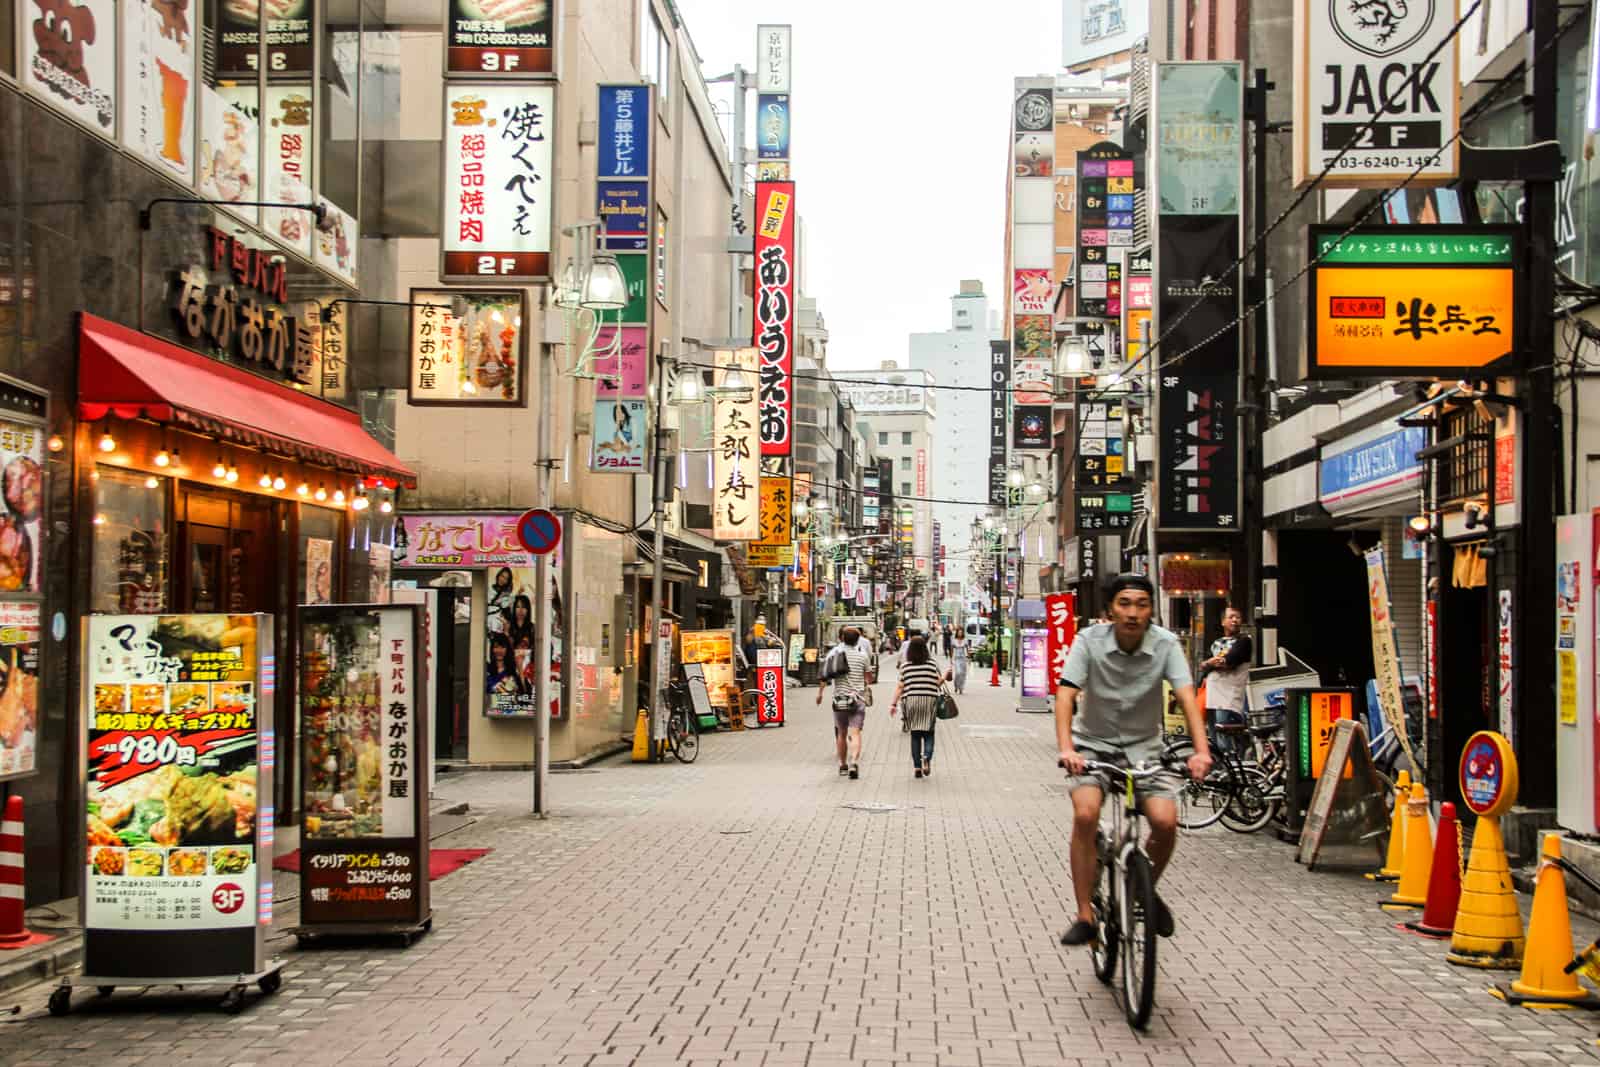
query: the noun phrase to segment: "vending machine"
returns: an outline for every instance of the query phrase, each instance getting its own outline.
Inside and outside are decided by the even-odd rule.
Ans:
[[[1596,834],[1600,821],[1595,788],[1596,768],[1600,755],[1597,750],[1594,702],[1597,661],[1595,645],[1597,599],[1595,556],[1600,509],[1589,515],[1562,516],[1557,519],[1555,612],[1556,670],[1556,753],[1558,822],[1566,829],[1585,834]]]

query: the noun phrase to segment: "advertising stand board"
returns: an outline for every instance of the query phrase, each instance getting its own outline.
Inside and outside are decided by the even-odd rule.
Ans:
[[[700,666],[705,691],[711,707],[724,709],[737,708],[739,703],[739,690],[736,683],[734,663],[735,633],[730,629],[711,630],[683,630],[680,635],[680,661],[686,668],[692,664]],[[701,728],[714,729],[718,724],[718,716],[714,710],[710,713],[696,710]]]
[[[47,395],[0,374],[0,465],[4,472],[4,492],[0,496],[0,531],[11,530],[9,551],[0,555],[0,698],[0,805],[5,801],[7,780],[29,777],[37,773],[36,744],[41,728],[38,695],[41,661],[42,565],[46,548],[42,505],[48,498],[44,474]]]
[[[1314,788],[1328,760],[1336,723],[1345,719],[1361,720],[1358,701],[1365,702],[1362,691],[1355,688],[1314,687],[1285,689],[1286,705],[1285,730],[1288,751],[1286,785],[1286,804],[1283,814],[1286,829],[1295,834],[1300,833]]]
[[[222,1008],[239,1011],[248,982],[270,994],[281,983],[280,963],[266,961],[265,934],[271,924],[275,739],[272,617],[266,615],[176,614],[172,615],[94,615],[84,620],[83,715],[79,765],[86,818],[85,886],[79,907],[84,933],[83,975],[67,978],[49,999],[52,1014],[68,1011],[72,986],[228,985]]]
[[[297,703],[299,721],[303,812],[299,924],[293,931],[298,939],[328,934],[401,934],[407,942],[431,927],[427,793],[428,721],[424,715],[421,610],[416,604],[300,606],[300,670]]]
[[[1049,652],[1050,632],[1044,628],[1025,626],[1020,632],[1022,669],[1020,673],[1020,699],[1017,711],[1022,712],[1044,712],[1053,710],[1055,687],[1050,676]]]
[[[784,668],[785,652],[780,648],[757,649],[755,666],[756,688],[761,694],[757,717],[757,724],[760,728],[770,724],[781,726],[785,723],[785,695]]]

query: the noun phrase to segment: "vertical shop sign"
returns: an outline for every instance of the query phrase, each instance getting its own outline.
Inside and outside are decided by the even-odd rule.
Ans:
[[[652,130],[651,86],[635,84],[603,84],[598,87],[597,180],[597,209],[601,224],[601,246],[611,251],[644,252],[648,250],[651,203],[650,191]]]
[[[1383,547],[1379,544],[1365,554],[1367,587],[1375,677],[1384,719],[1411,759],[1411,750],[1406,728],[1401,683],[1401,667],[1397,650]]]
[[[1497,592],[1497,673],[1499,689],[1497,696],[1499,732],[1508,739],[1512,737],[1513,717],[1513,682],[1514,666],[1512,630],[1513,626],[1512,590],[1500,588]]]
[[[446,74],[511,76],[554,73],[555,0],[446,0],[445,68]]]
[[[760,695],[758,718],[762,724],[782,724],[784,720],[784,667],[785,653],[782,648],[759,648],[756,653],[756,687]]]
[[[597,472],[638,474],[647,468],[648,373],[647,328],[643,326],[606,327],[599,336],[610,344],[594,360],[595,383],[591,469]]]
[[[526,377],[524,331],[525,295],[523,291],[473,292],[413,289],[411,293],[411,339],[408,401],[412,404],[440,404],[482,406],[518,406],[525,402],[523,390]]]
[[[1045,596],[1045,621],[1048,640],[1047,651],[1048,675],[1053,684],[1063,676],[1067,657],[1076,634],[1077,624],[1075,595],[1071,593],[1056,593]]]
[[[548,84],[447,83],[444,114],[444,180],[441,276],[447,280],[499,280],[540,281],[549,279],[552,223],[555,88]]]
[[[785,568],[794,565],[794,546],[792,542],[792,527],[793,481],[790,477],[761,474],[760,479],[760,536],[747,547],[747,560],[750,566],[760,568]]]
[[[759,382],[760,454],[789,456],[792,445],[792,413],[794,320],[796,292],[795,187],[793,182],[757,182],[755,199],[757,226],[755,241],[756,297],[754,343],[760,355]]]
[[[305,76],[312,74],[314,28],[317,24],[316,0],[278,0],[268,6],[245,2],[221,4],[217,64],[218,74],[244,76],[239,80],[251,80],[259,65],[259,25],[262,6],[266,8],[267,68],[270,77]]]
[[[761,24],[757,30],[757,53],[756,86],[758,93],[788,93],[791,88],[792,64],[792,26],[788,24]]]
[[[123,142],[145,159],[188,184],[194,177],[193,151],[195,94],[196,21],[194,0],[125,0],[123,7]]]
[[[261,124],[266,135],[262,163],[262,188],[267,195],[262,198],[289,203],[307,203],[313,200],[311,185],[314,133],[312,92],[308,84],[269,84],[264,91]],[[264,227],[276,237],[309,258],[314,257],[313,240],[319,238],[312,213],[303,209],[270,207],[262,209]],[[347,243],[354,234],[354,220],[345,235]]]
[[[758,430],[759,408],[753,394],[717,395],[713,401],[712,455],[713,459],[713,537],[720,541],[751,541],[760,536],[759,481],[761,439]],[[755,349],[719,350],[715,374],[718,386],[723,385],[731,368],[738,368],[747,383],[754,382],[759,358]]]
[[[757,119],[757,158],[762,161],[780,161],[789,159],[791,150],[791,110],[789,93],[776,94],[760,94],[758,98]]]
[[[1112,270],[1117,252],[1133,246],[1135,202],[1141,179],[1141,159],[1112,142],[1102,142],[1077,153],[1078,195],[1076,216],[1077,226],[1077,275],[1075,289],[1079,316],[1115,318],[1118,313],[1112,310]],[[1115,303],[1120,307],[1120,273]]]
[[[1162,530],[1234,531],[1241,527],[1240,497],[1242,453],[1237,438],[1240,336],[1237,323],[1241,292],[1236,262],[1240,245],[1242,79],[1237,63],[1157,64],[1154,102],[1155,201],[1159,212],[1154,275],[1157,279],[1155,330],[1166,352],[1185,354],[1181,364],[1156,367],[1158,462],[1156,522]]]
[[[105,137],[113,137],[116,118],[118,30],[115,0],[84,0],[82,4],[67,0],[35,0],[29,5],[17,5],[27,88],[44,100]]]
[[[86,971],[102,977],[160,977],[252,973],[264,963],[260,928],[270,923],[273,771],[272,719],[271,620],[267,615],[93,615],[84,621],[85,758],[87,864],[82,901]]]
[[[300,899],[302,928],[309,930],[358,923],[417,925],[428,918],[427,723],[418,711],[424,676],[419,660],[421,607],[409,605],[301,607],[300,613],[300,735],[302,739],[303,825]]]
[[[1003,340],[995,340],[990,344],[990,373],[988,502],[993,507],[1005,507],[1008,501],[1007,487],[1008,411],[1011,374],[1010,344]]]
[[[1010,255],[1011,281],[1010,317],[1013,449],[1030,451],[1050,448],[1053,389],[1053,316],[1056,300],[1055,263],[1055,127],[1053,82],[1021,77],[1014,82],[1012,126],[1015,164],[1011,181]]]
[[[1295,117],[1293,123],[1294,186],[1303,187],[1338,159],[1321,183],[1327,188],[1392,187],[1400,183],[1435,184],[1454,180],[1459,170],[1455,136],[1459,123],[1456,28],[1457,0],[1409,3],[1383,0],[1349,3],[1296,0],[1294,22]]]

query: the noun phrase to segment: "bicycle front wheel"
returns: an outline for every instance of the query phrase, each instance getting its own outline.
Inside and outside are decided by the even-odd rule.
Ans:
[[[1254,833],[1265,827],[1277,813],[1278,807],[1277,801],[1271,797],[1272,783],[1268,775],[1253,767],[1241,768],[1242,777],[1236,784],[1234,792],[1221,816],[1222,826],[1237,833]]]
[[[1116,870],[1106,857],[1102,841],[1101,856],[1092,901],[1096,938],[1091,947],[1091,958],[1095,975],[1104,984],[1111,985],[1116,972],[1119,938],[1115,884]]]
[[[673,715],[669,720],[669,730],[674,754],[679,761],[686,764],[694,762],[698,755],[698,734],[692,722],[682,715]]]
[[[1186,830],[1198,830],[1212,825],[1222,818],[1235,792],[1235,781],[1228,761],[1218,759],[1204,780],[1196,780],[1185,777],[1183,786],[1179,792],[1177,819],[1179,826]],[[1162,764],[1180,774],[1187,775],[1186,765],[1188,758],[1194,754],[1192,743],[1185,739],[1168,745],[1162,756]]]
[[[1156,960],[1155,895],[1152,870],[1148,856],[1136,849],[1129,852],[1124,868],[1120,913],[1122,932],[1124,1009],[1129,1024],[1141,1030],[1147,1025],[1153,1006]]]

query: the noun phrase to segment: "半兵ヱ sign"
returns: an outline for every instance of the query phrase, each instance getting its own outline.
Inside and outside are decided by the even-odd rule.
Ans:
[[[1310,275],[1311,324],[1308,333],[1308,378],[1435,376],[1469,373],[1496,363],[1516,348],[1520,250],[1519,237],[1512,228],[1480,226],[1390,226],[1356,231],[1341,237],[1338,227],[1311,227],[1312,255],[1320,258]]]

